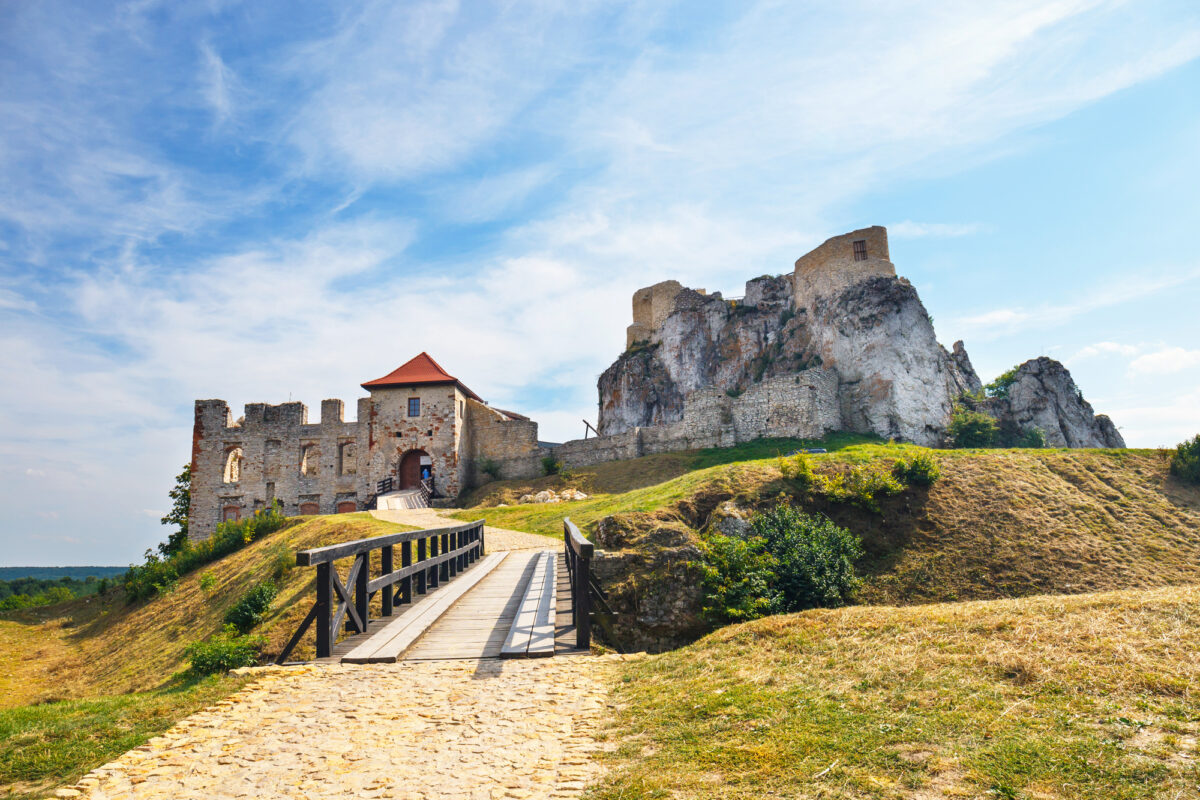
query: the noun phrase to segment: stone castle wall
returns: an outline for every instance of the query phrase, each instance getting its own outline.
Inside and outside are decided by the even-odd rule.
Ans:
[[[234,423],[228,405],[222,400],[197,400],[194,426],[189,537],[194,540],[206,539],[225,516],[245,517],[279,499],[285,514],[335,513],[341,503],[359,506],[366,494],[358,423],[344,421],[341,400],[323,400],[320,423],[308,424],[306,407],[301,403],[245,405],[245,416]]]
[[[467,473],[472,484],[482,482],[483,476],[478,470],[479,461],[486,458],[495,461],[500,471],[500,477],[505,479],[534,477],[541,474],[540,460],[542,453],[538,445],[538,424],[532,420],[508,417],[503,413],[468,397],[466,405],[466,429],[469,439],[465,448]]]
[[[674,310],[676,297],[687,288],[675,280],[668,280],[636,291],[632,299],[633,323],[627,329],[627,348],[639,341],[647,341]],[[700,294],[704,294],[704,290],[697,290]]]
[[[581,467],[609,461],[629,459],[651,454],[712,447],[725,447],[762,438],[819,438],[841,427],[837,399],[838,381],[836,373],[823,369],[810,369],[796,374],[778,376],[754,385],[735,398],[715,388],[697,390],[685,396],[683,420],[669,424],[635,428],[615,435],[566,442],[550,451],[565,467]]]
[[[798,308],[808,307],[815,298],[832,296],[849,286],[873,276],[896,277],[895,266],[891,263],[886,227],[874,226],[831,238],[796,261],[793,276],[793,286],[795,302]],[[863,260],[855,260],[855,242],[862,243],[867,257]]]

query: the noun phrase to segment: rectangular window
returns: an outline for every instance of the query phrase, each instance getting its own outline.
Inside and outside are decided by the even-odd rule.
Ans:
[[[867,249],[865,240],[858,240],[853,242],[853,253],[855,261],[863,261],[867,260]]]
[[[418,397],[408,399],[408,417],[416,417],[420,416],[420,398]]]

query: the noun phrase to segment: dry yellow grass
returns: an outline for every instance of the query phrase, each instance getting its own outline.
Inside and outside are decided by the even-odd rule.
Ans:
[[[1179,798],[1200,796],[1197,738],[1200,729],[1200,587],[1188,587],[905,607],[858,607],[774,617],[723,629],[687,648],[629,664],[614,689],[622,710],[609,734],[620,746],[612,758],[613,771],[597,798],[686,797],[902,798],[977,797],[1062,799]]]
[[[252,586],[272,576],[280,559],[294,564],[294,551],[401,530],[405,527],[377,520],[364,513],[307,518],[254,542],[239,551],[182,577],[172,593],[130,606],[117,591],[104,598],[92,597],[59,606],[12,614],[0,623],[0,639],[5,677],[0,682],[0,708],[59,698],[91,696],[149,689],[161,685],[186,665],[185,646],[219,631],[226,611]],[[257,632],[267,636],[266,654],[278,653],[308,610],[314,597],[315,570],[295,567],[285,576],[271,613]],[[216,584],[207,591],[200,587],[200,577],[210,573]],[[311,651],[313,632],[303,646]],[[339,564],[343,576],[349,564]]]

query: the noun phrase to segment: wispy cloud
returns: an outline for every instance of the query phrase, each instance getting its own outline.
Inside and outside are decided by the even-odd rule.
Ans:
[[[987,229],[980,223],[923,223],[906,220],[901,222],[891,224],[887,226],[890,238],[952,238],[973,235]]]
[[[1177,347],[1168,347],[1141,355],[1134,359],[1129,366],[1130,372],[1134,374],[1170,374],[1180,372],[1200,366],[1200,349],[1188,349]]]

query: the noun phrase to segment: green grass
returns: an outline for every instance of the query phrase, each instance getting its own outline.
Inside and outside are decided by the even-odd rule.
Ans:
[[[170,728],[176,721],[218,701],[243,686],[248,679],[233,677],[212,677],[194,682],[178,682],[168,687],[152,691],[0,709],[0,798],[7,800],[42,797],[63,786],[72,784],[88,772]]]
[[[666,797],[713,798],[805,797],[890,798],[978,797],[1077,800],[1126,800],[1195,797],[1200,791],[1196,741],[1200,728],[1200,660],[1200,587],[899,608],[862,607],[775,617],[723,629],[687,648],[626,663],[615,680],[614,699],[620,711],[607,736],[616,744],[605,780],[591,795],[596,800]]]

